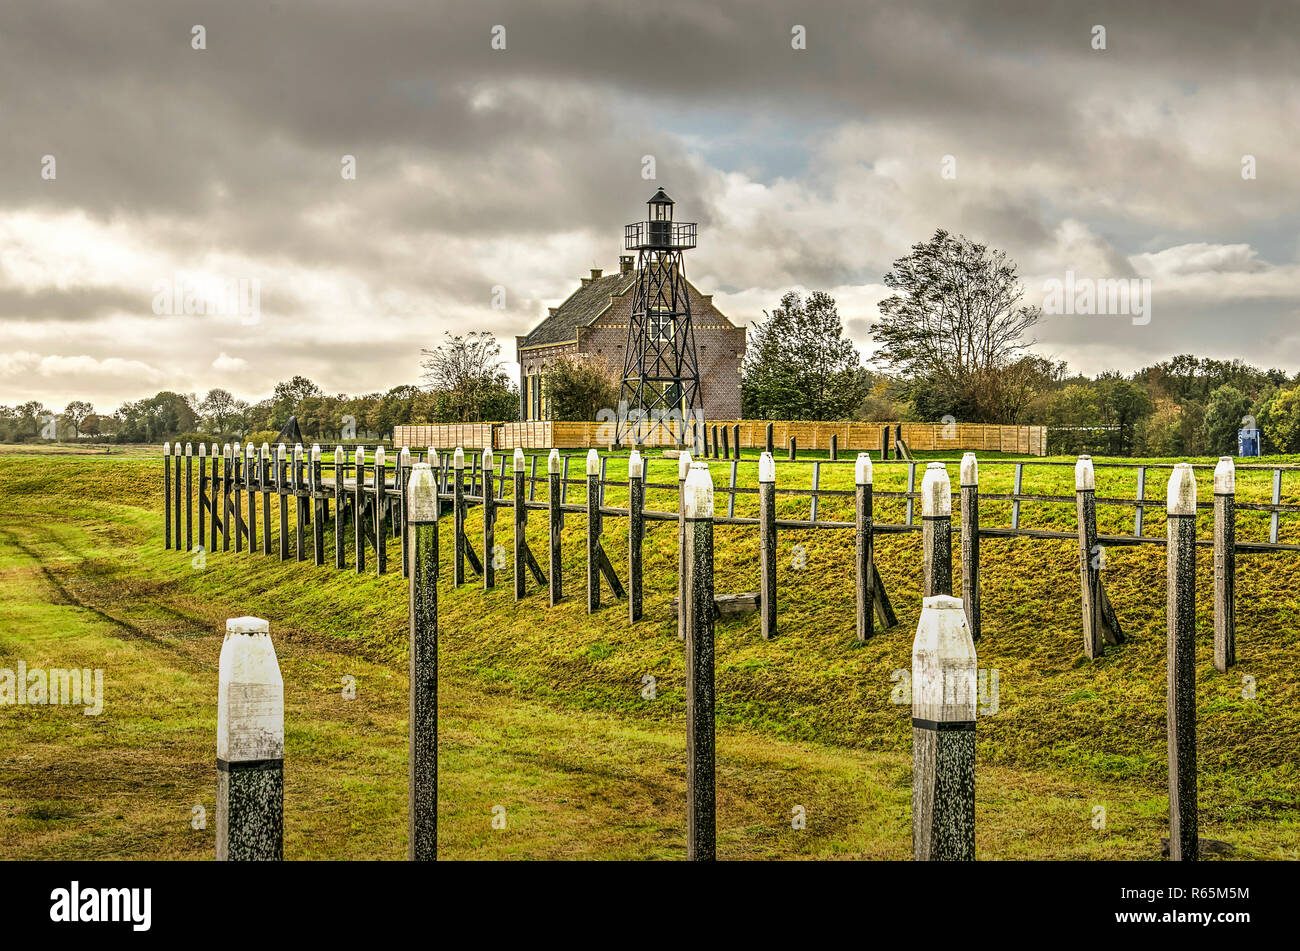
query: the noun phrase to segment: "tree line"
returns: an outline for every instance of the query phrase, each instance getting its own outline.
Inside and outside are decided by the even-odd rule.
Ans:
[[[882,281],[891,290],[869,332],[875,348],[866,360],[845,332],[834,298],[822,291],[785,293],[775,307],[751,325],[741,373],[744,418],[781,420],[974,422],[1047,425],[1050,451],[1168,456],[1234,453],[1239,428],[1259,428],[1265,453],[1300,453],[1300,375],[1241,362],[1180,354],[1127,375],[1108,370],[1093,377],[1070,373],[1068,365],[1033,352],[1032,331],[1043,313],[1025,304],[1016,266],[1003,252],[941,230],[894,262]],[[276,384],[268,397],[250,404],[219,388],[198,396],[165,391],[147,399],[126,403],[107,416],[82,400],[55,412],[36,402],[0,407],[0,442],[85,438],[123,442],[272,440],[292,416],[307,439],[341,441],[386,438],[396,424],[517,420],[520,396],[505,369],[500,346],[491,332],[446,336],[438,347],[423,350],[421,382],[363,395],[327,394],[303,375]],[[619,372],[593,357],[554,360],[544,382],[550,418],[589,422],[620,403]]]

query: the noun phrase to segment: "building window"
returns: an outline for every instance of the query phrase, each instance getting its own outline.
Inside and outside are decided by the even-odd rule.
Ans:
[[[672,342],[674,327],[673,317],[670,313],[652,310],[647,315],[651,339],[657,342],[664,343]]]
[[[529,418],[535,420],[541,418],[540,394],[539,375],[533,374],[528,377],[528,389],[530,401],[529,414]]]

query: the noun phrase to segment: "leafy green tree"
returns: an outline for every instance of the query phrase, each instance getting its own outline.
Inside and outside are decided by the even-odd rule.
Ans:
[[[742,401],[748,418],[802,420],[849,420],[868,392],[860,372],[861,358],[852,342],[843,336],[843,328],[833,297],[817,290],[805,298],[792,290],[782,297],[779,306],[751,327],[743,367]]]
[[[601,409],[616,409],[620,399],[620,380],[613,370],[600,359],[575,360],[565,356],[552,361],[545,372],[543,384],[551,419],[563,421],[594,421]]]
[[[1238,430],[1243,426],[1242,421],[1250,412],[1250,401],[1241,390],[1230,384],[1224,384],[1215,389],[1210,395],[1205,414],[1205,426],[1206,448],[1212,454],[1235,454],[1238,442]]]
[[[75,400],[69,403],[62,414],[67,423],[72,426],[76,437],[80,437],[82,433],[82,425],[85,419],[94,413],[93,405],[87,401]]]
[[[1277,391],[1272,397],[1260,425],[1261,429],[1269,447],[1275,452],[1284,453],[1300,452],[1300,386]]]
[[[500,355],[502,350],[491,332],[476,332],[454,336],[447,332],[444,343],[437,348],[421,350],[426,357],[422,364],[426,385],[437,394],[435,414],[440,422],[512,421],[518,419],[518,392],[506,373]]]
[[[882,318],[873,325],[872,336],[878,346],[872,360],[908,380],[918,413],[930,416],[943,409],[959,418],[991,422],[1011,422],[1029,399],[1007,399],[1007,371],[1021,362],[1031,341],[1024,338],[1040,317],[1040,308],[1022,305],[1023,291],[1014,263],[1005,254],[940,229],[926,242],[914,244],[908,256],[897,259],[882,280],[897,293],[879,303]],[[1023,386],[1014,391],[1024,397]]]

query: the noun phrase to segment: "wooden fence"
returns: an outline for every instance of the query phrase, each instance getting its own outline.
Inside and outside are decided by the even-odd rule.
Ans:
[[[825,451],[831,449],[833,439],[839,452],[881,451],[883,429],[900,434],[911,449],[922,451],[993,451],[1042,456],[1047,454],[1047,427],[961,423],[833,422],[738,420],[713,420],[707,426],[721,429],[732,439],[738,438],[737,449],[761,450],[767,446],[767,427],[772,427],[774,446],[785,449],[793,438],[801,449]],[[401,425],[394,427],[394,445],[400,447],[450,449],[459,445],[467,449],[547,449],[608,448],[613,439],[614,423],[534,421],[507,423]]]
[[[1300,545],[1278,542],[1279,515],[1300,511],[1300,505],[1279,503],[1282,474],[1296,467],[1241,467],[1273,471],[1272,503],[1236,503],[1236,466],[1225,456],[1214,468],[1213,500],[1198,501],[1192,465],[1095,464],[1086,455],[1075,462],[1073,495],[1022,493],[1024,467],[1066,465],[1058,462],[986,463],[1015,466],[1012,493],[979,492],[979,464],[970,452],[959,463],[960,485],[954,494],[945,462],[928,462],[918,491],[915,462],[879,463],[907,466],[907,491],[875,491],[870,455],[841,463],[813,460],[810,489],[780,489],[775,458],[760,459],[757,489],[737,485],[737,460],[730,461],[728,485],[714,485],[707,464],[679,457],[677,482],[650,483],[640,454],[629,459],[628,479],[616,483],[606,478],[607,455],[563,456],[553,449],[540,476],[537,457],[517,450],[511,459],[428,450],[423,459],[404,448],[391,469],[381,448],[370,465],[362,451],[350,460],[340,446],[329,465],[318,450],[234,446],[164,451],[164,536],[169,546],[197,552],[207,530],[212,548],[258,551],[258,500],[261,495],[261,553],[274,554],[270,496],[278,497],[278,557],[324,565],[332,501],[334,568],[365,572],[368,543],[379,575],[385,573],[390,539],[400,541],[402,571],[411,577],[412,670],[426,670],[437,652],[438,520],[450,514],[453,586],[467,583],[466,563],[487,589],[495,585],[496,525],[501,508],[512,510],[514,600],[527,598],[530,577],[554,604],[564,596],[560,539],[565,515],[586,516],[586,610],[599,611],[606,586],[615,600],[627,600],[629,622],[642,618],[642,552],[648,522],[676,524],[680,582],[675,611],[687,651],[688,857],[713,859],[713,526],[754,526],[760,533],[758,605],[763,638],[777,636],[775,539],[779,531],[795,529],[852,530],[856,552],[853,574],[859,640],[898,623],[874,559],[874,535],[915,531],[921,535],[923,611],[913,655],[913,673],[927,662],[918,645],[964,639],[970,648],[941,662],[962,664],[939,678],[974,681],[975,645],[980,637],[980,538],[1017,536],[1077,540],[1083,654],[1093,659],[1124,639],[1121,622],[1102,585],[1105,545],[1165,544],[1168,553],[1170,857],[1197,858],[1194,613],[1197,547],[1214,548],[1215,667],[1222,672],[1235,664],[1235,566],[1238,553],[1300,551]],[[915,859],[974,858],[974,702],[930,708],[922,690],[937,675],[925,674],[913,688]],[[412,734],[412,858],[436,857],[436,677],[412,688],[412,716],[426,727]],[[1076,516],[1075,531],[1021,528],[1023,503],[1071,504]],[[1096,470],[1137,469],[1139,489],[1134,499],[1096,496]],[[604,550],[604,521],[627,518],[626,589]],[[1270,542],[1237,541],[1236,509],[1269,513]],[[1097,506],[1133,507],[1133,534],[1099,534]],[[546,513],[549,551],[545,572],[526,543],[529,512]],[[820,489],[822,466],[853,465],[854,489]],[[1010,503],[1010,525],[982,526],[980,507],[986,501]],[[777,494],[807,498],[808,518],[777,518]],[[852,498],[853,520],[819,518],[821,499]],[[1146,499],[1146,472],[1171,469],[1166,500]],[[876,497],[904,502],[904,520],[892,523],[874,520]],[[1152,505],[1166,508],[1165,537],[1143,533],[1143,512]],[[476,505],[483,509],[481,545],[466,532],[466,511]],[[677,496],[676,511],[645,507],[646,490]],[[1213,537],[1196,538],[1196,512],[1213,509]],[[605,489],[616,485],[629,491],[627,508],[605,505]],[[736,498],[757,494],[757,516],[736,516]],[[574,484],[585,488],[585,502],[571,505],[565,495]],[[960,505],[959,539],[953,544],[953,499]],[[570,460],[582,460],[583,476],[570,478]],[[289,509],[297,508],[292,547],[288,527]],[[194,546],[194,503],[197,496],[199,546]],[[351,566],[346,535],[351,525],[355,547]],[[962,599],[953,598],[954,573],[960,577]]]

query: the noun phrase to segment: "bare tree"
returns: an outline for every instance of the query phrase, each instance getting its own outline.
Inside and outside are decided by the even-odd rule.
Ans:
[[[457,421],[479,421],[491,416],[503,416],[503,409],[516,397],[500,361],[501,348],[491,332],[474,332],[454,336],[444,331],[446,341],[435,349],[423,349],[423,380],[427,388],[438,394],[448,416]]]
[[[938,229],[928,242],[915,244],[910,254],[895,261],[883,282],[897,293],[878,304],[883,317],[871,329],[878,348],[872,360],[908,378],[914,389],[926,388],[967,417],[987,421],[1004,421],[1009,408],[1023,406],[1023,399],[1004,400],[1002,375],[1020,362],[1032,340],[1023,337],[1040,318],[1041,309],[1022,305],[1023,287],[1007,254]]]

